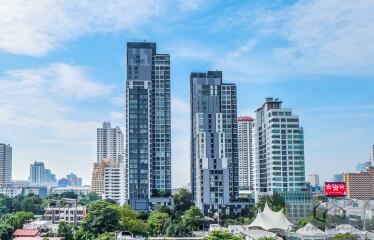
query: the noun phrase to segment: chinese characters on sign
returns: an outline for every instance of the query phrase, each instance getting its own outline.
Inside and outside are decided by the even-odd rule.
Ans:
[[[344,182],[326,182],[325,185],[325,194],[326,196],[335,197],[342,197],[346,196],[347,192],[346,191],[346,183]]]

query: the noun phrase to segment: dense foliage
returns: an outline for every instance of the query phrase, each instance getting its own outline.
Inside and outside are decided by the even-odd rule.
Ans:
[[[207,240],[244,240],[244,238],[236,236],[227,231],[213,231],[209,233],[209,235],[204,239]]]
[[[94,193],[79,196],[72,192],[68,192],[61,194],[53,194],[44,199],[42,199],[35,195],[23,196],[19,196],[12,198],[0,195],[0,214],[2,221],[0,221],[0,238],[6,240],[11,239],[11,236],[15,229],[22,228],[23,223],[28,220],[33,218],[34,214],[42,214],[45,206],[56,200],[64,198],[72,198],[77,200],[78,204],[86,205],[87,209],[86,216],[80,226],[76,227],[71,224],[64,222],[60,222],[57,231],[46,228],[40,230],[45,237],[61,236],[68,240],[92,240],[96,239],[105,240],[111,240],[115,238],[115,233],[121,231],[129,232],[135,236],[149,236],[182,237],[191,236],[192,232],[207,228],[211,220],[206,220],[199,208],[193,206],[192,195],[187,189],[182,188],[177,190],[173,197],[175,206],[173,210],[166,206],[156,206],[152,212],[137,212],[127,205],[120,206],[112,200],[102,200]],[[250,213],[246,213],[242,216],[230,216],[222,214],[220,217],[222,224],[239,224],[246,223],[254,215]],[[223,233],[212,233],[208,239],[240,239],[225,232]]]

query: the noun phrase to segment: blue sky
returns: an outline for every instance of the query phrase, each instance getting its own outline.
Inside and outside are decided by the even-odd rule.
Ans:
[[[189,130],[189,75],[191,71],[222,70],[225,82],[235,82],[238,87],[238,111],[240,115],[254,115],[254,110],[261,105],[267,96],[280,97],[284,102],[284,106],[293,108],[294,113],[299,115],[305,131],[305,146],[307,173],[319,173],[323,180],[329,180],[334,173],[354,170],[356,164],[370,159],[371,146],[374,142],[374,14],[374,2],[370,0],[359,0],[353,5],[348,1],[277,1],[151,0],[103,1],[35,1],[31,2],[5,1],[0,3],[0,141],[11,144],[14,152],[13,179],[27,179],[29,164],[35,160],[42,161],[60,177],[72,172],[82,175],[85,183],[89,183],[93,163],[96,159],[96,129],[104,121],[110,120],[113,124],[124,127],[125,45],[127,41],[153,41],[158,43],[158,53],[170,53],[172,61],[172,141],[173,187],[187,185],[189,175]]]

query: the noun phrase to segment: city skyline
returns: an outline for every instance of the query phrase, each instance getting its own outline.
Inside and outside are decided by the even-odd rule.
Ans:
[[[222,70],[225,81],[235,83],[238,90],[238,115],[255,117],[254,111],[261,105],[266,97],[279,97],[298,115],[304,129],[306,173],[319,173],[322,182],[331,179],[334,173],[353,171],[357,163],[370,160],[374,129],[372,125],[374,118],[373,71],[370,67],[374,61],[372,32],[359,34],[373,28],[373,2],[363,1],[354,6],[345,3],[313,1],[309,3],[294,1],[285,4],[275,3],[212,2],[208,4],[198,1],[181,1],[175,6],[166,5],[152,10],[152,4],[119,5],[110,18],[92,15],[88,8],[101,8],[101,5],[83,6],[77,3],[76,13],[82,13],[82,18],[64,12],[63,6],[47,7],[52,13],[33,15],[42,7],[36,3],[31,9],[20,6],[12,6],[22,12],[23,19],[16,19],[17,11],[1,12],[0,25],[10,42],[0,38],[0,86],[1,96],[0,142],[11,145],[13,149],[13,179],[27,179],[28,171],[24,167],[35,161],[43,161],[59,178],[72,171],[83,177],[85,184],[89,184],[92,164],[96,159],[96,130],[103,121],[109,121],[125,130],[124,109],[125,70],[124,65],[126,42],[145,40],[158,43],[159,51],[169,53],[171,58],[172,154],[173,187],[186,185],[189,178],[189,143],[189,78],[190,72],[212,69]],[[27,26],[34,23],[51,22],[43,26],[47,31]],[[55,18],[53,12],[58,10],[61,18]],[[26,29],[32,34],[24,34],[19,31]],[[313,34],[318,34],[318,41],[314,41]],[[13,29],[17,34],[17,39],[13,38]]]

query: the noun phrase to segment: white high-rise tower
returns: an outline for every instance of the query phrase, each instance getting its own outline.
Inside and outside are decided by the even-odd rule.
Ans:
[[[239,186],[241,190],[253,190],[253,183],[254,179],[253,172],[253,165],[252,142],[252,128],[254,120],[253,118],[247,116],[238,117],[238,148],[239,170]]]
[[[110,122],[104,122],[102,128],[97,128],[97,160],[98,162],[105,158],[111,160],[112,162],[119,163],[123,161],[124,151],[124,137],[120,127],[112,128]]]
[[[305,189],[305,169],[303,129],[299,124],[299,120],[298,116],[292,114],[292,110],[288,108],[281,108],[282,101],[276,98],[267,98],[262,107],[256,110],[256,117],[253,130],[254,158],[255,179],[254,183],[255,195],[257,198],[263,195],[270,195],[276,192],[298,192]]]

